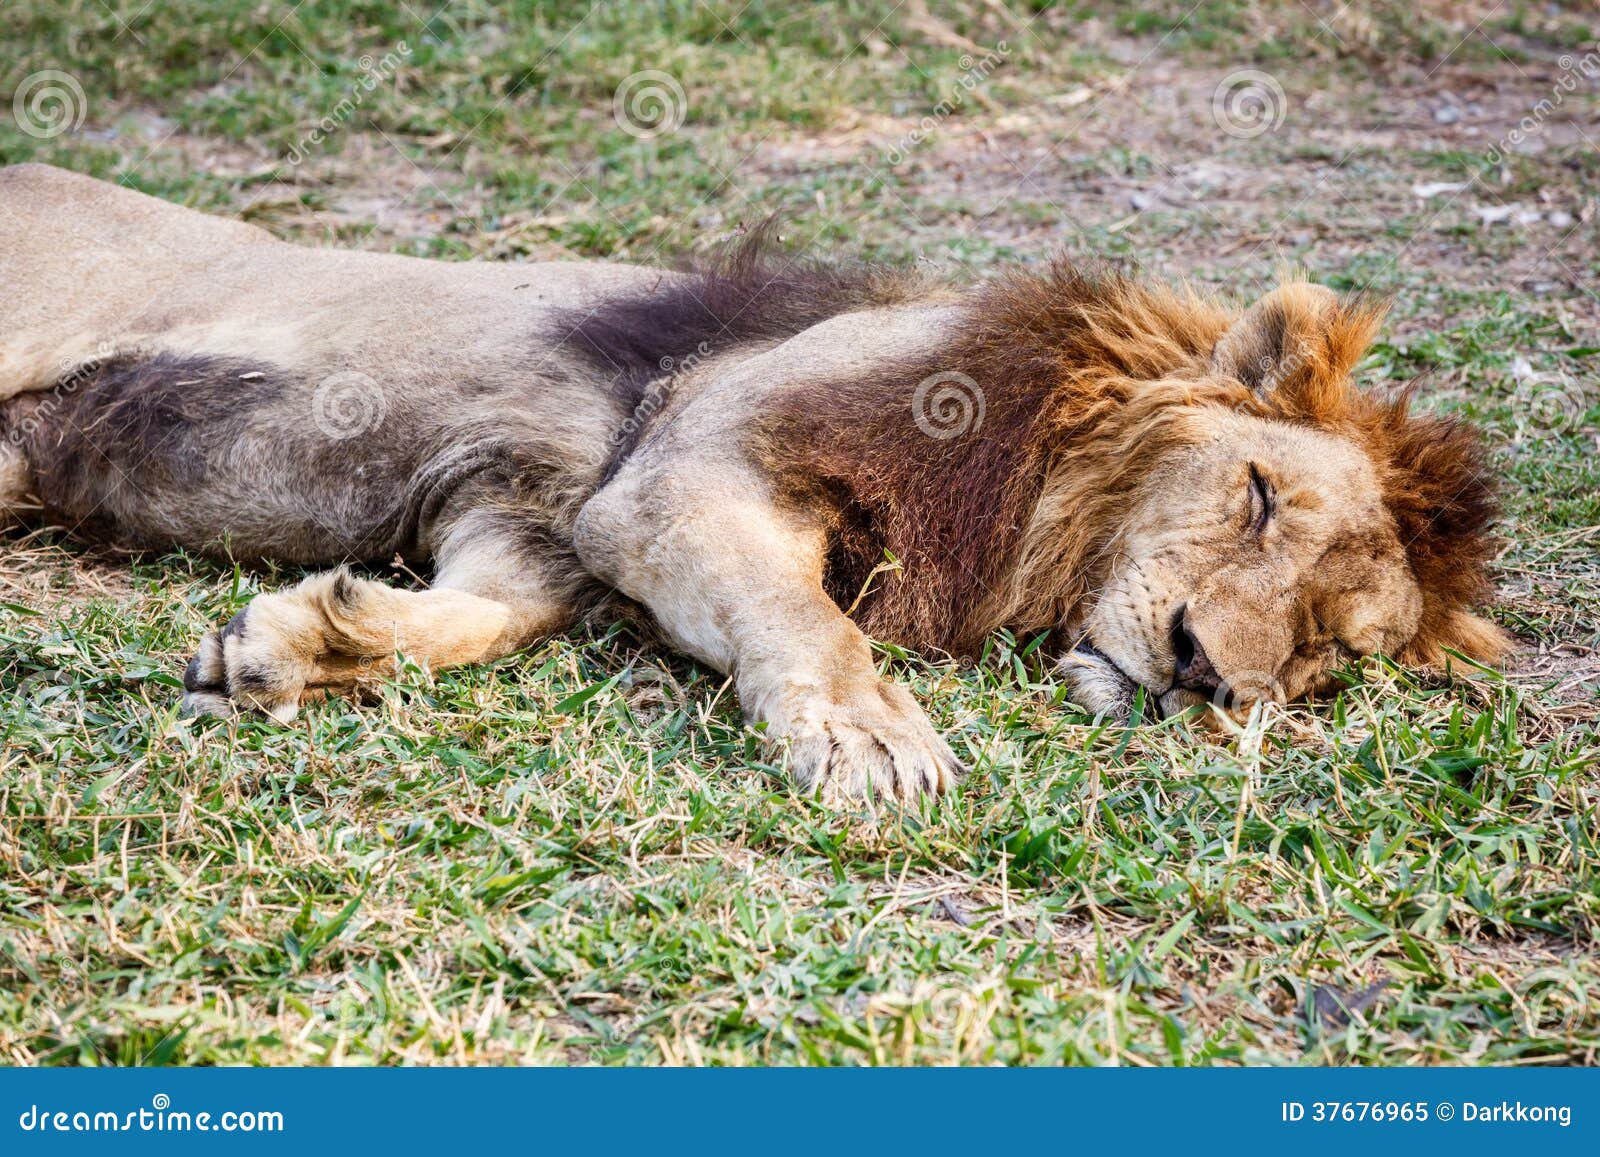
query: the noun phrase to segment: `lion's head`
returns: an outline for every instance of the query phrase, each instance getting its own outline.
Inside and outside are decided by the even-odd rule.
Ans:
[[[1350,374],[1370,343],[1383,311],[1361,300],[1342,301],[1325,288],[1295,281],[1279,288],[1223,328],[1193,301],[1181,342],[1196,348],[1157,378],[1132,388],[1103,434],[1127,442],[1116,459],[1099,459],[1101,500],[1083,504],[1104,519],[1094,551],[1080,564],[1088,574],[1087,596],[1072,606],[1062,627],[1071,649],[1061,664],[1079,701],[1095,711],[1125,712],[1141,686],[1162,715],[1207,702],[1236,709],[1262,699],[1285,701],[1333,690],[1336,670],[1377,652],[1411,664],[1439,664],[1446,648],[1492,662],[1506,649],[1504,633],[1470,609],[1490,591],[1485,569],[1491,553],[1492,487],[1475,433],[1456,419],[1409,414],[1407,396],[1382,400],[1355,385]],[[1068,454],[1057,470],[1091,466],[1092,454]],[[1081,491],[1067,482],[1062,497]]]

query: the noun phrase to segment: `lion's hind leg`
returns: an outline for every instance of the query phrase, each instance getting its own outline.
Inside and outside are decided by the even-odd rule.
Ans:
[[[574,604],[555,577],[560,569],[544,559],[532,559],[496,535],[457,534],[448,539],[434,586],[425,590],[403,590],[338,569],[311,576],[289,590],[260,595],[223,628],[208,635],[186,668],[184,706],[192,714],[224,714],[237,707],[255,709],[287,722],[302,703],[354,691],[393,672],[396,652],[412,656],[435,668],[488,661],[508,655],[569,624]]]

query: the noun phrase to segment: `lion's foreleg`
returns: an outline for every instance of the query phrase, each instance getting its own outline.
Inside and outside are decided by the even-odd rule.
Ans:
[[[789,743],[792,770],[801,786],[834,798],[890,797],[907,801],[951,787],[963,769],[907,690],[878,676],[866,638],[829,598],[821,585],[827,540],[820,520],[781,506],[767,497],[765,480],[756,472],[697,473],[687,464],[672,478],[625,471],[583,509],[575,535],[579,554],[590,569],[650,608],[665,632],[680,648],[733,675],[746,715]]]

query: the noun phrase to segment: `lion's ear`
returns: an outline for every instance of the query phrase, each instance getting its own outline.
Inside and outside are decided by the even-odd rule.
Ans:
[[[1451,611],[1439,628],[1413,643],[1410,654],[1402,657],[1404,661],[1421,665],[1444,666],[1448,658],[1443,649],[1448,648],[1486,665],[1497,665],[1513,647],[1513,640],[1501,627],[1484,617],[1465,611]]]
[[[1358,301],[1347,306],[1331,289],[1307,282],[1295,281],[1280,286],[1251,306],[1218,340],[1210,361],[1216,373],[1235,378],[1258,393],[1268,393],[1292,382],[1315,377],[1344,377],[1365,351],[1382,313]]]

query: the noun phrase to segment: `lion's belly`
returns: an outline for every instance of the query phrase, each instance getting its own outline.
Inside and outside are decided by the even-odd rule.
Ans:
[[[607,264],[445,262],[289,245],[243,223],[215,218],[81,176],[37,165],[0,169],[0,267],[7,269],[7,292],[0,296],[0,418],[26,454],[36,486],[54,519],[92,538],[137,547],[171,547],[313,564],[427,548],[431,519],[472,478],[530,493],[530,519],[539,520],[541,494],[573,495],[598,482],[624,409],[604,378],[563,351],[558,319],[609,293],[657,284],[666,274]]]
[[[48,517],[83,537],[130,549],[184,548],[216,556],[314,565],[429,555],[438,519],[469,484],[530,493],[527,517],[539,524],[538,493],[577,494],[596,485],[607,455],[611,413],[584,391],[536,381],[513,394],[429,375],[376,378],[358,371],[340,371],[313,382],[266,362],[162,354],[107,360],[67,377],[54,390],[31,393],[0,404],[0,428],[23,449]],[[559,536],[563,511],[550,509],[542,528]]]

